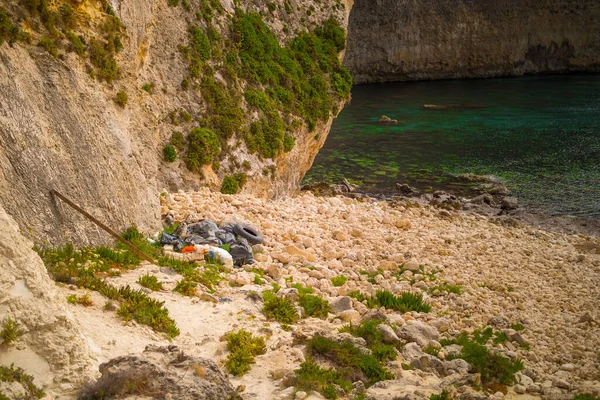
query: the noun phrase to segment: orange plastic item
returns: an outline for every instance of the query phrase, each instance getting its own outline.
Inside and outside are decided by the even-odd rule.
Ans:
[[[195,252],[196,250],[194,246],[186,246],[182,249],[181,253],[186,253]]]

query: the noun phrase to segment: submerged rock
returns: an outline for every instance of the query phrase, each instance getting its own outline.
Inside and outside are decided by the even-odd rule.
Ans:
[[[394,119],[391,119],[390,117],[383,115],[378,121],[378,122],[383,123],[398,124],[398,120]]]

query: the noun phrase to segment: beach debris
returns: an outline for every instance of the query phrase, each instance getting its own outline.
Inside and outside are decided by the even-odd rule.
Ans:
[[[239,266],[254,263],[252,244],[261,244],[264,240],[263,236],[251,225],[243,223],[226,223],[220,227],[212,220],[201,220],[190,224],[183,223],[176,228],[173,234],[163,232],[160,239],[160,244],[164,246],[165,252],[173,258],[194,261],[208,257],[220,260],[226,267]]]

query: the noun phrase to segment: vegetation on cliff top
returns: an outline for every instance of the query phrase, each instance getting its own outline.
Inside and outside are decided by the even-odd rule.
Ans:
[[[301,32],[283,45],[263,20],[263,15],[236,8],[233,17],[223,16],[223,10],[217,1],[203,1],[194,24],[190,26],[188,43],[179,47],[180,54],[188,63],[188,76],[182,81],[182,90],[199,90],[207,109],[199,113],[197,123],[203,128],[211,130],[215,135],[201,145],[202,151],[195,145],[190,145],[197,140],[197,131],[190,132],[195,138],[189,142],[186,164],[191,171],[199,171],[201,166],[224,160],[232,150],[231,137],[237,137],[233,149],[245,144],[248,151],[264,159],[274,159],[284,152],[290,152],[295,144],[294,133],[304,122],[310,131],[337,112],[339,102],[348,99],[351,86],[351,75],[340,65],[339,52],[345,48],[345,31],[334,18],[325,21],[311,32]],[[238,189],[231,177],[223,186],[224,193],[235,193]]]

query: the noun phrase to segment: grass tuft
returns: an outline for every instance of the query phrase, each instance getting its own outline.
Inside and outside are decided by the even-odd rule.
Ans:
[[[141,286],[145,287],[154,291],[157,291],[162,290],[162,282],[158,281],[157,277],[147,274],[139,277],[138,282]]]
[[[97,291],[111,300],[119,302],[118,314],[125,320],[133,319],[142,324],[148,325],[156,331],[165,333],[169,339],[179,335],[179,330],[169,315],[163,303],[152,299],[143,292],[132,289],[128,286],[117,288],[106,282],[104,277],[118,275],[119,271],[133,269],[140,263],[139,257],[124,246],[120,244],[114,248],[102,247],[75,249],[70,243],[62,248],[52,249],[37,249],[51,276],[56,281],[75,285],[81,288]],[[122,236],[150,256],[158,259],[159,266],[180,267],[182,263],[172,262],[160,256],[160,248],[148,242],[143,235],[134,228],[129,228]],[[76,296],[75,303],[80,302]]]
[[[352,388],[352,382],[344,377],[334,369],[323,369],[312,360],[308,359],[300,365],[299,369],[294,371],[296,375],[291,382],[296,389],[307,392],[316,391],[323,394],[328,399],[337,399],[337,394],[334,385],[341,387],[345,392],[349,392]]]
[[[331,281],[334,287],[340,287],[344,285],[347,281],[349,279],[345,276],[341,275],[336,277],[331,278]]]
[[[368,348],[372,351],[372,355],[380,362],[391,361],[397,359],[397,353],[395,347],[384,343],[381,331],[377,328],[383,321],[375,319],[371,320],[362,321],[358,326],[351,325],[346,325],[340,328],[340,332],[346,332],[358,337],[365,339]]]
[[[240,330],[236,332],[230,332],[225,335],[228,349],[230,353],[227,358],[225,365],[227,369],[232,375],[237,376],[243,375],[251,369],[251,364],[255,363],[254,356],[265,354],[266,350],[266,346],[263,337],[253,337],[251,333],[244,330]]]
[[[263,312],[268,319],[277,321],[283,324],[293,324],[297,322],[299,318],[295,306],[290,300],[276,296],[272,291],[263,291],[263,297],[264,301]]]
[[[491,384],[512,385],[515,381],[514,374],[524,369],[524,363],[520,360],[511,360],[494,351],[488,349],[486,345],[494,335],[493,329],[489,327],[485,329],[476,329],[471,337],[465,333],[460,334],[455,340],[444,341],[443,345],[458,343],[462,346],[461,353],[456,356],[449,356],[449,358],[462,358],[471,365],[472,371],[481,375],[481,380],[483,384]],[[494,342],[500,339],[500,344],[503,337],[501,333],[496,332]]]
[[[340,371],[343,377],[353,382],[357,380],[361,381],[366,385],[370,385],[383,380],[393,379],[392,374],[384,368],[379,360],[373,355],[365,354],[350,341],[336,342],[322,336],[316,336],[307,342],[307,348],[310,355],[324,357],[335,365],[336,370]]]

